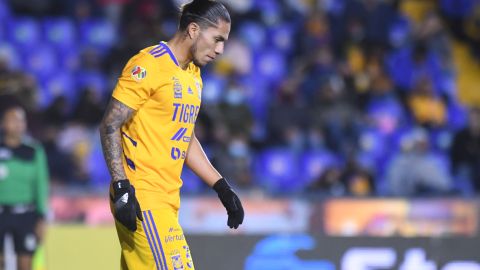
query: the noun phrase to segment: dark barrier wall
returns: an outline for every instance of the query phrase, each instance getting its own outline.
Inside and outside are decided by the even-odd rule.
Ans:
[[[205,270],[288,270],[298,269],[305,270],[378,270],[396,269],[407,270],[480,270],[480,238],[388,238],[328,237],[305,235],[241,236],[207,236],[189,235],[188,239],[194,260],[196,269]]]

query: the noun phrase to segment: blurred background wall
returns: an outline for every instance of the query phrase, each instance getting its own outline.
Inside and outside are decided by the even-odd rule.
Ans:
[[[207,187],[186,168],[183,178],[181,222],[190,239],[192,252],[199,269],[355,269],[342,259],[351,247],[387,248],[360,254],[384,254],[383,269],[397,269],[403,263],[407,269],[479,269],[480,254],[467,251],[478,250],[478,196],[480,189],[480,0],[224,0],[233,18],[232,31],[223,57],[202,70],[204,84],[202,109],[196,125],[196,134],[214,164],[241,193],[247,212],[245,223],[237,233],[226,230],[224,210]],[[118,244],[113,230],[107,197],[109,177],[102,155],[97,128],[107,101],[125,63],[140,49],[170,38],[175,31],[181,0],[0,0],[0,93],[19,97],[28,110],[30,133],[44,144],[48,158],[51,177],[50,229],[38,264],[39,269],[118,269]],[[284,268],[267,259],[285,257]],[[465,252],[451,252],[452,245],[465,245]],[[223,267],[228,260],[238,262],[237,268]],[[314,250],[303,257],[297,250]],[[221,248],[228,242],[239,249]],[[76,261],[67,268],[61,262]]]

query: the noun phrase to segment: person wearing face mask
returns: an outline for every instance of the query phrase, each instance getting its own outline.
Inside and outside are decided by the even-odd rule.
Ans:
[[[45,228],[44,218],[47,212],[48,190],[48,167],[45,154],[42,146],[26,136],[27,126],[25,110],[16,102],[2,102],[0,112],[0,269],[3,269],[4,261],[3,251],[5,236],[8,234],[12,236],[17,260],[17,269],[22,270],[32,269],[32,257],[43,237]],[[7,101],[5,96],[0,96],[0,100]]]
[[[236,230],[244,220],[244,211],[239,198],[222,175],[212,166],[194,132],[194,127],[199,111],[202,93],[202,81],[199,69],[223,53],[225,43],[229,36],[231,24],[230,16],[227,10],[221,3],[210,0],[195,0],[182,7],[178,30],[171,40],[144,49],[130,59],[124,69],[114,90],[100,127],[100,132],[104,156],[112,179],[110,189],[111,208],[121,246],[121,269],[194,269],[191,253],[178,220],[178,211],[180,204],[181,173],[184,164],[216,191],[228,215],[227,225]]]

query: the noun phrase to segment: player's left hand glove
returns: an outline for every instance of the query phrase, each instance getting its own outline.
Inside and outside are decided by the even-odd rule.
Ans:
[[[240,200],[236,194],[228,183],[223,177],[214,184],[213,189],[217,192],[218,196],[222,203],[225,208],[226,208],[228,216],[228,220],[227,225],[231,228],[237,229],[244,219],[244,210]]]
[[[122,224],[131,231],[135,232],[137,228],[136,216],[143,222],[143,219],[140,206],[136,198],[134,188],[127,179],[116,181],[111,183],[112,187],[113,194],[109,195],[112,203],[112,211],[115,218]]]

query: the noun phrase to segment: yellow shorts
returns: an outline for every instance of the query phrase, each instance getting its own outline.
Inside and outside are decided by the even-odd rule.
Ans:
[[[142,212],[144,221],[137,220],[137,230],[133,233],[116,221],[116,227],[122,250],[121,257],[121,270],[189,270],[194,269],[192,258],[183,231],[178,222],[178,212],[171,209],[156,209]]]

